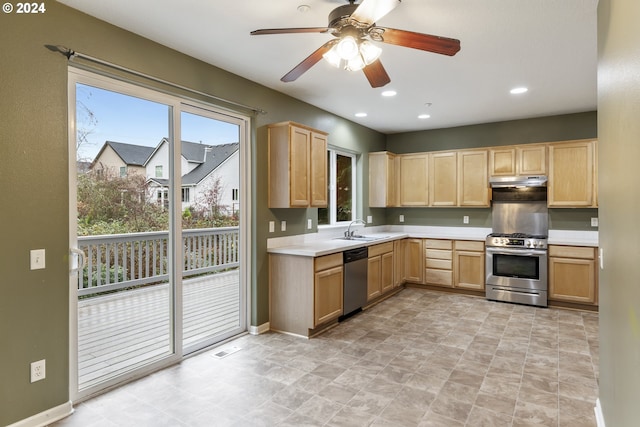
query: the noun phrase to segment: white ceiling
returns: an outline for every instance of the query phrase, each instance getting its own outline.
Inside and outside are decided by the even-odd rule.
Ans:
[[[328,14],[336,7],[348,3],[344,0],[110,0],[106,1],[58,0],[62,3],[238,75],[384,133],[394,133],[596,110],[597,53],[596,24],[597,0],[405,0],[376,24],[382,26],[456,38],[461,41],[461,50],[456,56],[450,57],[398,46],[379,44],[383,49],[381,60],[391,78],[391,83],[382,88],[372,89],[362,72],[351,72],[334,68],[322,60],[293,83],[282,83],[280,78],[333,36],[327,34],[290,34],[250,36],[250,31],[263,28],[304,27],[326,27]],[[515,96],[508,91],[515,86],[527,86],[527,94]],[[399,94],[392,98],[382,98],[381,91],[394,89]],[[304,3],[311,8],[303,14],[296,9]],[[424,112],[432,118],[420,120],[416,117]],[[357,112],[369,113],[365,118],[354,117]]]

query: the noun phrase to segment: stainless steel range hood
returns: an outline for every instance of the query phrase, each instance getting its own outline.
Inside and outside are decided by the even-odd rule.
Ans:
[[[504,176],[490,177],[489,183],[492,188],[502,188],[525,187],[546,187],[548,178],[543,175],[538,175],[534,176]]]

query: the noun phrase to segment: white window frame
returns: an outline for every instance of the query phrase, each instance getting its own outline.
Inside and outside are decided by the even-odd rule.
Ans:
[[[329,155],[329,176],[327,177],[328,183],[328,198],[329,220],[329,224],[324,224],[318,226],[323,227],[346,225],[357,218],[357,194],[357,164],[358,156],[356,153],[333,147],[329,147],[327,151]],[[350,157],[352,162],[352,210],[351,219],[346,221],[337,221],[337,156],[339,155]]]

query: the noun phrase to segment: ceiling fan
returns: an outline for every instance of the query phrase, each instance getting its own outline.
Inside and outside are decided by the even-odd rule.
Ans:
[[[390,82],[390,78],[379,59],[381,49],[370,41],[381,42],[451,56],[455,55],[460,49],[460,40],[397,29],[376,26],[376,22],[394,9],[402,0],[364,0],[359,4],[354,4],[356,0],[347,0],[350,4],[337,7],[329,15],[328,27],[260,29],[251,32],[252,35],[299,33],[328,33],[336,37],[323,45],[281,78],[283,82],[293,82],[323,58],[335,66],[354,71],[362,69],[371,86],[375,88],[384,86]]]

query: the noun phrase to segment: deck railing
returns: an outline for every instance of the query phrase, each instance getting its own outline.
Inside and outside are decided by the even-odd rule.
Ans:
[[[85,259],[84,268],[79,270],[78,285],[78,295],[83,296],[168,281],[169,247],[169,234],[165,231],[110,235],[86,236],[78,237],[78,248],[84,252]],[[182,230],[183,250],[183,277],[198,275],[237,267],[239,263],[238,259],[239,227],[234,227]]]

